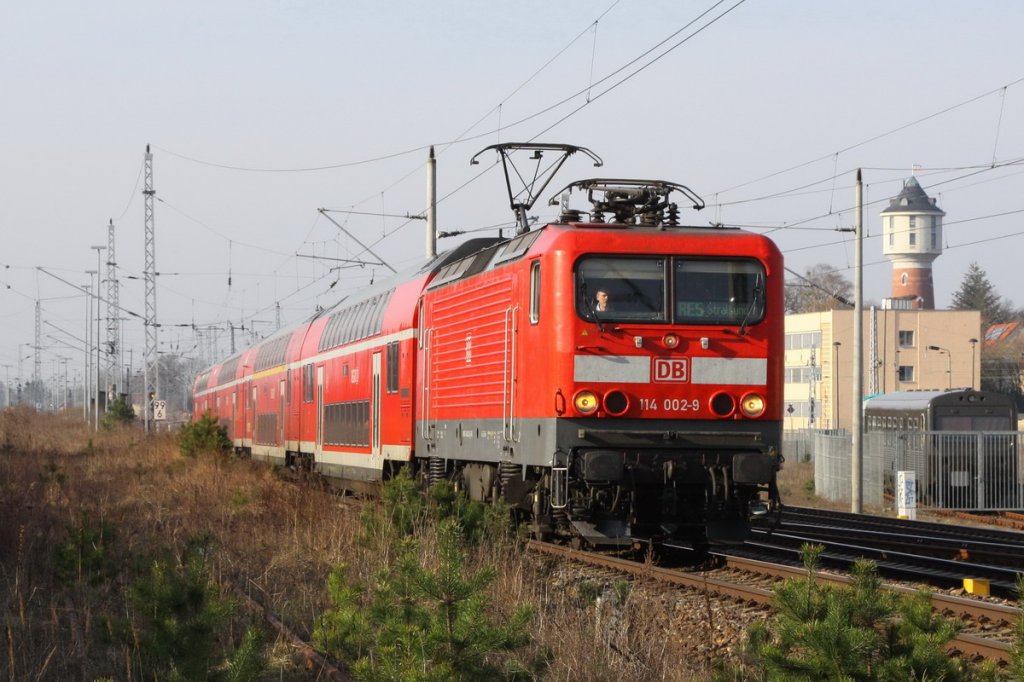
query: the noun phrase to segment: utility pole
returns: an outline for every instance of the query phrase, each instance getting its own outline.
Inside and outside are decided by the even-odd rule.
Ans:
[[[813,429],[815,425],[815,398],[817,394],[817,390],[818,370],[816,360],[816,350],[813,346],[810,350],[809,366],[810,370],[809,375],[809,419],[808,424],[809,428]]]
[[[145,382],[143,401],[145,431],[149,433],[152,396],[159,398],[158,340],[158,331],[156,305],[156,288],[154,202],[155,191],[153,185],[153,162],[149,144],[147,144],[144,160],[144,171],[145,181],[143,193],[144,197],[145,245],[145,337],[144,368]],[[150,383],[150,368],[152,364],[154,376]]]
[[[83,287],[87,291],[86,301],[87,305],[86,309],[85,326],[85,358],[83,380],[83,412],[86,423],[89,421],[91,388],[91,369],[92,347],[91,343],[92,325],[93,275],[98,274],[94,271],[88,269],[85,273],[90,275],[90,284]]]
[[[428,261],[436,257],[437,223],[436,208],[437,204],[436,185],[436,161],[434,148],[432,145],[429,151],[427,185],[427,196],[426,257]]]
[[[102,344],[101,337],[101,306],[100,295],[102,280],[101,253],[106,247],[99,245],[90,247],[96,251],[97,257],[96,307],[95,354],[95,374],[96,384],[93,392],[96,400],[96,406],[94,418],[94,429],[98,432],[100,407],[103,384],[101,372],[100,352]]]
[[[854,358],[853,373],[853,408],[852,413],[851,512],[861,514],[863,501],[862,480],[863,447],[862,438],[864,354],[863,353],[863,195],[862,173],[858,168],[855,187],[855,280],[854,333],[853,354]]]
[[[35,318],[34,361],[33,376],[34,390],[41,392],[42,385],[41,372],[42,357],[41,310],[41,303],[39,299],[36,299],[35,306]],[[42,395],[36,395],[37,402],[42,402]]]
[[[6,395],[5,409],[10,408],[11,404],[11,400],[10,381],[9,375],[11,366],[10,364],[4,364],[3,366],[6,371],[5,383]]]

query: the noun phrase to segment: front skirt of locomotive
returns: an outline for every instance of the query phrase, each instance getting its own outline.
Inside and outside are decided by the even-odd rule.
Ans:
[[[559,446],[553,454],[549,490],[552,525],[556,533],[577,535],[591,545],[602,546],[631,544],[638,541],[687,545],[695,547],[718,543],[739,542],[745,540],[751,516],[760,514],[779,502],[775,480],[781,461],[778,454],[775,423],[738,424],[711,422],[704,424],[687,423],[685,429],[651,428],[650,422],[631,424],[616,421],[615,425],[575,423],[571,433],[560,430]]]

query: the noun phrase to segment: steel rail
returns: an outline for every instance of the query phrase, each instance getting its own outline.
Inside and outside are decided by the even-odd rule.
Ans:
[[[552,544],[531,540],[526,544],[529,549],[579,562],[601,567],[606,567],[639,577],[649,577],[659,581],[683,586],[719,595],[759,604],[769,604],[773,593],[769,590],[747,585],[742,585],[696,573],[687,573],[647,564]]]
[[[765,540],[748,540],[745,546],[776,552],[785,551],[797,555],[802,544],[823,544],[827,548],[822,560],[846,564],[852,564],[857,558],[869,558],[875,561],[881,573],[923,577],[931,576],[932,581],[942,579],[948,584],[959,584],[964,577],[983,577],[989,580],[993,588],[1006,595],[1015,592],[1018,571],[1001,566],[943,559],[904,551],[898,551],[857,544],[841,543],[817,537],[813,533],[798,535],[777,531],[770,534],[757,531],[767,536]]]
[[[710,577],[704,573],[689,573],[552,544],[532,540],[527,543],[527,549],[590,565],[610,568],[639,577],[645,577],[721,596],[738,599],[748,603],[770,606],[774,594],[772,590],[734,583],[727,580]],[[933,603],[939,611],[989,618],[997,622],[1021,617],[1020,609],[943,595],[933,595]],[[960,632],[947,647],[947,652],[976,660],[983,658],[1005,662],[1009,661],[1011,645],[1000,641]],[[727,561],[732,568],[787,578],[807,577],[805,569],[730,556]],[[849,583],[849,578],[833,574],[819,574],[819,580],[840,583]],[[910,588],[902,588],[898,591],[915,592]]]
[[[931,597],[933,609],[942,614],[948,614],[999,623],[1013,623],[1023,615],[1021,609],[997,603],[939,593],[932,593]],[[800,579],[808,577],[806,568],[772,563],[750,558],[721,554],[729,568],[785,579]],[[819,581],[843,585],[852,585],[852,579],[847,576],[826,572],[816,572]],[[907,586],[887,584],[886,587],[901,594],[912,595],[919,591]]]
[[[902,519],[891,517],[800,507],[783,507],[777,520],[782,524],[797,522],[817,522],[824,523],[830,520],[863,529],[874,527],[881,527],[891,532],[896,528],[911,529],[918,533],[925,532],[949,538],[957,538],[969,543],[981,540],[1002,543],[1015,546],[1024,546],[1024,534],[1018,530],[1009,530],[987,526],[973,526],[968,529],[954,524],[931,521]],[[955,516],[960,513],[940,510],[926,510],[946,516]],[[982,521],[982,518],[972,517],[974,521]],[[770,519],[763,519],[768,524]]]
[[[781,524],[770,532],[760,528],[753,532],[770,536],[777,534],[801,534],[818,538],[820,542],[839,542],[846,544],[856,541],[868,544],[875,549],[904,551],[910,550],[917,555],[943,559],[968,560],[992,566],[1019,566],[1024,564],[1024,545],[1011,545],[997,541],[971,540],[960,537],[908,533],[906,529],[879,530],[871,528],[854,528],[849,526],[796,523],[789,521]]]

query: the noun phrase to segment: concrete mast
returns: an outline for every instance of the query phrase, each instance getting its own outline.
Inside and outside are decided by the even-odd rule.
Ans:
[[[427,261],[436,257],[436,241],[437,235],[436,212],[437,195],[436,194],[436,161],[433,145],[430,149],[427,168],[428,172],[427,181],[427,212],[426,255]]]
[[[855,192],[855,298],[853,334],[853,388],[852,413],[851,512],[862,513],[862,471],[863,453],[862,432],[864,363],[863,350],[863,238],[864,234],[863,217],[863,189],[861,169],[857,170]]]

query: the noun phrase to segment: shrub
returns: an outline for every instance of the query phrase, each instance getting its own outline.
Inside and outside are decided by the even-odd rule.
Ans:
[[[1015,628],[1015,640],[1011,652],[1011,657],[1009,669],[1011,674],[1014,675],[1015,679],[1024,680],[1024,614],[1018,618]],[[1018,599],[1018,605],[1024,612],[1024,573],[1018,573],[1016,583]]]
[[[509,507],[502,502],[487,504],[468,499],[465,494],[456,491],[450,481],[441,481],[431,486],[425,495],[407,469],[403,468],[395,476],[384,483],[381,492],[381,507],[369,506],[363,514],[364,539],[390,534],[400,538],[412,534],[418,530],[444,520],[453,520],[466,540],[474,544],[486,539],[493,541],[498,538],[509,537],[513,529]]]
[[[126,397],[122,396],[118,396],[109,404],[108,409],[102,418],[101,425],[105,430],[110,430],[119,425],[126,425],[134,423],[136,416],[133,408]]]
[[[189,457],[195,457],[200,454],[224,455],[230,451],[232,446],[231,442],[228,438],[226,427],[219,425],[218,418],[210,411],[206,411],[198,421],[189,424],[182,428],[179,435],[179,446],[182,454]]]
[[[874,562],[858,561],[852,569],[853,585],[849,587],[822,586],[816,582],[816,570],[823,547],[804,545],[801,554],[808,571],[808,577],[786,581],[775,590],[774,602],[777,613],[769,623],[754,626],[749,633],[747,652],[751,661],[749,677],[732,670],[729,679],[737,677],[770,680],[945,680],[949,682],[967,679],[970,673],[962,662],[945,654],[945,647],[957,634],[960,625],[932,613],[929,594],[923,592],[911,598],[902,598],[882,588]]]
[[[488,600],[488,590],[497,573],[491,565],[469,570],[463,542],[477,542],[487,534],[486,528],[500,528],[498,518],[509,519],[508,511],[468,501],[447,482],[433,486],[425,496],[405,469],[382,486],[381,504],[370,507],[362,514],[362,552],[389,560],[369,579],[359,580],[358,571],[347,565],[336,566],[328,578],[328,594],[332,607],[314,623],[314,641],[323,651],[352,663],[354,677],[363,680],[464,680],[533,679],[512,653],[530,642],[526,627],[534,612],[530,606],[521,606],[510,616],[501,616]],[[529,669],[539,671],[546,662],[533,661]],[[422,546],[415,537],[429,538]],[[468,533],[463,520],[472,527]]]
[[[113,526],[107,522],[93,523],[87,515],[83,514],[77,526],[67,528],[67,539],[54,547],[51,554],[52,562],[57,579],[65,585],[81,584],[98,585],[117,573],[117,567],[111,555],[111,546],[115,538],[115,531]]]
[[[522,605],[509,619],[500,622],[490,608],[486,593],[496,574],[491,566],[466,574],[466,554],[459,546],[461,533],[455,522],[448,520],[437,525],[435,536],[439,553],[439,564],[433,571],[419,562],[416,542],[409,538],[396,541],[397,560],[380,572],[369,586],[350,580],[346,566],[338,566],[330,575],[328,586],[332,607],[315,623],[314,640],[319,647],[333,655],[353,661],[352,670],[358,680],[509,680],[530,678],[526,668],[499,654],[511,652],[530,643],[527,627],[534,610]]]
[[[186,680],[227,680],[241,682],[254,679],[265,667],[261,638],[257,630],[250,627],[225,668],[213,669],[224,653],[219,641],[235,608],[234,602],[223,597],[219,589],[210,582],[204,555],[205,539],[199,538],[193,541],[182,564],[166,559],[151,562],[148,573],[133,584],[130,590],[130,602],[134,614],[130,636],[143,677],[151,679]]]

